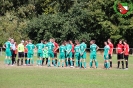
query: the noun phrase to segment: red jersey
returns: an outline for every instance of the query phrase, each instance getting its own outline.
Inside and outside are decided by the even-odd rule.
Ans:
[[[114,47],[112,43],[108,44],[109,48],[110,46],[109,54],[112,54],[113,53],[113,49]]]
[[[74,44],[70,44],[72,45],[72,53],[74,53]]]
[[[120,54],[122,53],[124,48],[123,44],[117,44],[117,53]]]
[[[60,47],[58,45],[55,41],[54,44],[54,53],[57,53],[57,49]]]
[[[27,50],[26,45],[23,46],[25,46],[24,51],[24,53],[28,53],[28,48]]]
[[[16,47],[15,54],[17,54],[18,53],[17,48],[17,44]]]
[[[129,55],[129,46],[130,45],[126,44],[124,46],[124,55]]]

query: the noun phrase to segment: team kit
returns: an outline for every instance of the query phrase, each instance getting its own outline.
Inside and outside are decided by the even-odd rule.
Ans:
[[[86,63],[86,59],[87,51],[86,53],[87,45],[84,39],[80,42],[77,40],[75,40],[74,44],[71,40],[67,41],[63,41],[60,46],[55,42],[55,39],[51,38],[49,41],[49,42],[42,40],[38,44],[34,45],[32,42],[32,40],[24,41],[22,40],[20,44],[17,45],[14,41],[13,39],[9,38],[7,42],[3,45],[3,48],[5,48],[6,57],[4,62],[5,62],[6,65],[14,65],[16,62],[17,66],[25,65],[29,66],[34,64],[34,59],[33,59],[35,49],[37,52],[37,58],[36,65],[39,66],[47,65],[49,67],[53,66],[56,67],[61,67],[82,68],[86,69],[87,68]],[[122,41],[123,40],[119,40],[119,42],[116,47],[117,59],[117,68],[120,68],[120,62],[122,65],[122,69],[128,69],[128,65],[129,49],[129,45],[128,45],[126,40]],[[108,40],[104,42],[104,48],[103,57],[104,63],[103,67],[106,69],[108,69],[112,68],[112,57],[114,46],[111,41],[111,39],[108,39]],[[91,40],[90,43],[90,58],[89,67],[92,68],[98,68],[97,53],[97,52],[99,48],[95,43],[95,40]],[[15,60],[15,58],[17,55],[19,59]],[[59,51],[59,55],[57,58],[57,54]],[[96,66],[93,66],[93,62],[94,64]],[[22,62],[21,63],[21,64],[18,63]],[[25,64],[24,62],[25,59]],[[125,64],[125,68],[124,66]]]

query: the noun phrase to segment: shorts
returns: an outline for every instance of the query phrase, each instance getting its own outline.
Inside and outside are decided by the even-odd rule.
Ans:
[[[97,57],[97,55],[95,54],[90,54],[90,59],[91,59],[95,60]]]
[[[48,51],[48,57],[53,58],[54,58],[54,54],[51,50],[49,53]]]
[[[80,60],[80,53],[75,53],[75,58],[76,60]]]
[[[48,58],[48,54],[43,54],[43,58]]]
[[[59,58],[63,60],[64,58],[65,60],[65,53],[60,53]]]
[[[12,56],[11,51],[12,50],[6,50],[5,52],[7,57],[11,57]]]
[[[24,53],[24,57],[27,58],[27,53]]]
[[[43,53],[37,53],[38,58],[41,57],[39,58],[43,58]]]
[[[72,58],[72,52],[68,53],[70,54],[66,54],[66,58]]]
[[[23,58],[24,56],[24,52],[18,52],[18,58]]]
[[[73,51],[72,53],[72,57],[74,60],[74,56],[75,56]]]
[[[54,53],[54,57],[57,58],[57,53]]]
[[[117,54],[117,60],[123,59],[123,54]]]
[[[124,59],[127,60],[128,60],[129,55],[124,55]]]
[[[32,58],[33,57],[33,53],[32,52],[28,52],[27,54],[27,58]]]
[[[109,56],[109,59],[113,59],[112,58],[111,54],[107,55]]]
[[[86,59],[86,52],[84,52],[83,55],[80,55],[80,59]]]
[[[108,57],[105,57],[108,55],[104,55],[104,60],[108,60],[109,58],[109,54]]]

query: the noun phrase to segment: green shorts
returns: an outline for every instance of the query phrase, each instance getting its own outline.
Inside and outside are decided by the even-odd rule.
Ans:
[[[80,59],[80,53],[75,53],[75,59],[78,60]]]
[[[72,52],[71,52],[67,54],[66,52],[66,58],[72,58]]]
[[[90,59],[95,60],[97,56],[96,54],[92,53],[90,55]]]
[[[38,51],[37,55],[38,57],[43,58],[43,53],[39,53]]]
[[[59,58],[63,60],[64,58],[65,60],[65,53],[60,53]]]
[[[8,57],[12,56],[11,51],[12,50],[6,50],[5,52],[7,57]]]
[[[48,58],[48,54],[43,54],[43,58]]]
[[[53,58],[54,58],[54,52],[50,51],[48,53],[48,57]]]
[[[29,58],[29,59],[33,57],[33,52],[28,52],[27,54],[27,58]]]
[[[106,56],[108,55],[104,55],[104,60],[108,60],[109,59],[109,55],[107,58]]]
[[[80,54],[80,59],[86,59],[86,52],[84,52],[81,56]]]

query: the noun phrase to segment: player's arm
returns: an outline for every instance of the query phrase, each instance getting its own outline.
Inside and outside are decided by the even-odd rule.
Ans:
[[[56,52],[59,48],[58,44],[54,45],[56,46],[54,52]]]
[[[98,45],[96,50],[98,51],[99,49]]]
[[[113,51],[113,45],[110,46],[111,55],[112,57]]]
[[[4,43],[3,48],[6,48],[6,45]]]

